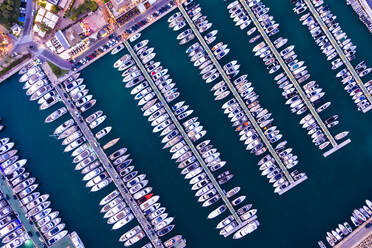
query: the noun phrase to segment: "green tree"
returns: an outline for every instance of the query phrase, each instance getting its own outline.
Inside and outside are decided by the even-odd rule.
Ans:
[[[51,12],[55,14],[58,14],[59,10],[60,10],[58,6],[52,5]]]
[[[10,16],[8,11],[4,11],[1,13],[4,18],[7,19],[10,17]]]
[[[76,8],[71,9],[68,14],[68,15],[72,20],[76,20],[79,15],[85,13],[89,12],[93,12],[97,10],[98,8],[97,2],[89,0],[86,0]]]
[[[46,32],[47,32],[47,33],[52,31],[52,29],[44,23],[40,23],[40,30]]]

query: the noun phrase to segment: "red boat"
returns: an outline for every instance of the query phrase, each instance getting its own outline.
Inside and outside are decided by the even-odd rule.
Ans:
[[[153,196],[153,193],[150,193],[144,196],[138,200],[138,205],[142,204],[143,203],[149,199]]]

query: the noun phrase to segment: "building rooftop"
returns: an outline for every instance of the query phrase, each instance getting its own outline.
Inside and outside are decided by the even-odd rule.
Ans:
[[[33,28],[34,32],[36,32],[40,37],[44,37],[45,36],[45,32],[41,31],[39,26],[38,23],[45,23],[49,28],[54,29],[59,19],[59,17],[51,12],[43,8],[39,8],[39,9],[35,18],[35,24]]]
[[[60,0],[47,0],[48,2],[54,5],[58,5],[59,1]]]
[[[68,41],[61,31],[59,30],[55,35],[56,39],[60,42],[64,49],[67,49],[71,47],[70,43]]]
[[[59,2],[58,6],[63,9],[66,9],[68,7],[71,0],[63,0],[59,1]]]
[[[64,36],[68,41],[71,45],[72,46],[73,46],[79,43],[82,39],[83,30],[79,23],[76,23],[72,25],[72,26],[67,29],[63,31],[64,35]]]

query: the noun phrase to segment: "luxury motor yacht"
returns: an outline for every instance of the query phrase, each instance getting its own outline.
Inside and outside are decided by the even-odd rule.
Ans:
[[[122,50],[123,50],[125,46],[123,45],[125,44],[121,43],[119,45],[114,48],[111,52],[112,55],[116,54]]]

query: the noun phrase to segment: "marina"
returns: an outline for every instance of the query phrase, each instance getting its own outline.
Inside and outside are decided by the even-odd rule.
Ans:
[[[277,164],[280,168],[289,183],[289,185],[279,192],[280,195],[286,192],[300,183],[307,179],[306,175],[295,182],[292,176],[288,171],[286,167],[283,163],[263,132],[259,126],[257,122],[238,93],[228,77],[217,60],[197,29],[186,12],[182,5],[180,5],[179,9],[185,18],[195,34],[199,41],[201,43],[221,75],[236,99],[251,123],[254,127],[256,131],[259,135]]]
[[[249,223],[254,219],[250,219],[243,221],[236,211],[228,198],[225,193],[221,188],[219,184],[216,180],[213,174],[212,174],[205,161],[200,155],[198,150],[191,140],[189,136],[186,132],[176,117],[171,109],[168,104],[163,95],[159,90],[153,80],[149,75],[142,63],[128,42],[125,42],[126,47],[135,61],[138,66],[156,94],[160,102],[170,117],[174,125],[175,125],[190,149],[191,149],[193,155],[199,163],[211,183],[216,191],[214,194],[218,193],[219,198],[215,198],[218,200],[220,198],[222,199],[225,205],[230,212],[236,224],[233,228],[224,234],[222,234],[226,237],[238,230],[245,227]],[[199,177],[197,173],[194,177],[195,178]],[[208,191],[205,193],[203,194],[208,194]]]
[[[112,166],[114,173],[118,173],[116,169],[122,163],[121,171],[125,176],[125,183],[139,175],[142,180],[149,180],[156,190],[156,195],[147,184],[139,194],[129,194],[138,205],[161,199],[175,218],[177,226],[173,228],[172,217],[161,218],[152,224],[152,232],[157,233],[165,224],[184,235],[189,247],[246,247],[316,247],[318,241],[329,230],[346,233],[345,229],[335,224],[350,217],[350,211],[362,200],[370,197],[371,188],[368,184],[371,160],[370,149],[369,112],[364,115],[355,111],[355,106],[335,82],[334,74],[319,49],[314,49],[313,42],[298,21],[299,16],[292,12],[293,3],[267,3],[284,31],[296,26],[297,35],[289,31],[288,38],[294,42],[300,56],[306,60],[313,77],[318,80],[332,103],[327,111],[338,112],[343,124],[335,126],[330,133],[335,140],[337,149],[341,144],[333,133],[343,133],[347,127],[347,136],[353,139],[353,145],[346,146],[340,151],[324,158],[303,132],[296,115],[292,116],[284,106],[282,97],[273,80],[260,59],[250,55],[252,48],[241,44],[246,33],[234,27],[226,10],[227,2],[212,3],[208,1],[200,0],[200,4],[213,27],[199,36],[193,32],[187,36],[193,41],[179,47],[178,35],[190,27],[186,19],[177,32],[169,32],[167,19],[177,12],[179,8],[143,31],[140,38],[128,45],[132,47],[142,40],[149,39],[147,46],[140,55],[133,50],[131,56],[140,70],[140,75],[133,69],[118,72],[111,66],[123,56],[124,49],[115,54],[104,56],[82,71],[79,91],[66,92],[65,81],[60,81],[62,91],[57,95],[49,88],[36,94],[32,103],[28,100],[37,90],[23,90],[18,82],[19,76],[15,76],[0,86],[5,97],[0,98],[0,103],[8,107],[0,111],[9,123],[1,128],[6,135],[22,141],[21,147],[30,161],[30,168],[44,185],[42,191],[49,191],[53,197],[53,206],[61,211],[66,226],[75,228],[87,247],[121,247],[139,239],[134,247],[149,247],[148,238],[138,231],[143,227],[134,222],[126,207],[121,212],[126,214],[119,224],[114,220],[121,217],[110,208],[121,201],[121,195],[104,205],[98,204],[117,188],[112,183],[102,184],[111,178],[103,165],[80,163],[93,154],[100,154],[87,142],[81,128],[76,129],[74,124],[56,135],[55,123],[67,123],[70,116],[56,96],[65,93],[72,104],[73,110],[84,110],[81,115],[92,140],[102,148],[107,166]],[[298,156],[299,165],[309,178],[299,187],[294,187],[279,197],[273,193],[273,187],[262,180],[262,176],[256,172],[260,157],[250,155],[232,130],[230,119],[238,117],[222,111],[214,93],[222,87],[231,93],[227,99],[241,97],[239,90],[234,97],[234,81],[224,62],[208,48],[219,42],[219,38],[228,44],[229,53],[226,57],[234,69],[248,74],[261,101],[270,111],[285,138]],[[228,170],[234,173],[234,179],[221,186],[215,179],[216,192],[223,196],[220,202],[228,207],[225,213],[234,216],[235,206],[228,206],[241,193],[259,210],[259,228],[242,239],[225,238],[213,229],[221,226],[220,221],[210,217],[218,213],[212,209],[201,208],[199,200],[181,178],[193,176],[200,168],[212,170],[196,145],[201,142],[203,137],[212,137],[213,146],[206,148],[208,155],[215,154],[227,161]],[[345,4],[337,4],[330,0],[329,4],[345,30],[359,47],[361,56],[368,63],[370,57],[361,41],[368,40],[368,36],[353,27],[360,22],[357,16],[344,14],[353,11]],[[191,57],[185,56],[185,48],[198,40],[206,52],[210,50],[213,60],[201,74],[190,62]],[[189,152],[195,154],[201,165],[177,169],[174,161]],[[160,140],[154,134],[154,129],[167,120],[171,120],[177,127],[167,134],[162,128],[159,133],[165,133]],[[186,144],[159,149],[173,138],[175,129],[184,139]],[[127,81],[142,75],[148,84],[140,82],[129,89],[125,88],[123,72],[128,76]],[[156,53],[154,61],[161,61],[153,73],[147,70],[146,55]],[[152,108],[150,101],[160,96],[165,110],[158,111],[159,104]],[[206,75],[220,74],[220,79],[205,85]],[[192,116],[197,116],[195,127],[182,124]],[[157,80],[167,74],[172,81],[157,85]],[[144,218],[153,217],[165,211],[163,206]],[[132,155],[117,149],[123,141]],[[323,112],[318,114],[327,129],[329,123]],[[250,121],[258,132],[260,123],[253,117]],[[269,140],[268,154],[278,153]],[[99,185],[106,185],[95,194],[87,194]],[[214,28],[218,28],[218,32],[206,37]],[[11,92],[17,92],[11,99],[5,96]],[[76,167],[82,174],[71,173]],[[174,110],[171,106],[184,100]],[[129,162],[131,158],[136,162],[136,168]],[[368,219],[358,229],[366,228]],[[352,237],[351,233],[337,245]],[[129,229],[117,231],[123,225]],[[30,134],[38,133],[37,140]],[[170,103],[169,97],[178,98]],[[141,113],[138,108],[147,109]],[[203,239],[199,238],[203,229]],[[26,91],[31,94],[25,98]],[[177,241],[180,236],[173,236]],[[250,222],[258,220],[253,217]]]
[[[80,163],[84,163],[84,161],[91,158],[91,156],[98,157],[99,160],[106,172],[100,175],[94,174],[90,178],[91,180],[87,183],[86,187],[93,187],[91,191],[97,191],[107,186],[112,181],[116,186],[116,192],[120,193],[121,197],[129,207],[127,214],[129,214],[131,210],[133,214],[131,218],[124,220],[122,215],[113,227],[113,229],[118,229],[133,219],[134,215],[142,227],[142,235],[137,234],[139,238],[132,242],[134,243],[143,238],[145,232],[153,247],[164,247],[159,237],[160,236],[164,236],[159,234],[161,230],[157,232],[153,230],[149,221],[145,216],[143,211],[146,210],[139,206],[129,193],[131,191],[128,185],[136,179],[133,174],[133,178],[127,179],[127,184],[125,184],[115,168],[103,150],[113,146],[118,142],[118,138],[107,143],[102,149],[91,130],[91,122],[89,127],[76,107],[68,97],[68,95],[60,83],[53,75],[47,65],[43,64],[43,68],[53,85],[55,90],[61,98],[69,112],[84,135],[84,138],[77,138],[69,146],[81,139],[82,140],[80,144],[86,140],[94,151],[95,156],[93,155],[88,157],[79,159]],[[80,106],[81,111],[84,112],[93,105],[96,103],[90,98],[86,98],[86,103],[82,103]],[[78,75],[69,78],[63,83],[67,89],[69,84],[77,82]],[[185,247],[185,240],[181,239],[180,238],[178,246],[181,247]],[[65,129],[64,133],[74,126],[70,127],[66,126]],[[79,83],[76,83],[74,89],[79,89]],[[95,173],[94,167],[90,170]],[[81,100],[77,100],[75,104],[79,102]],[[88,185],[90,181],[93,185]],[[118,209],[117,213],[122,209]],[[71,149],[77,148],[76,146]],[[132,186],[137,183],[133,183]],[[129,243],[128,246],[132,244]]]
[[[310,112],[312,117],[316,122],[323,133],[332,146],[332,148],[322,154],[325,158],[341,148],[350,143],[351,141],[350,139],[346,139],[344,142],[338,143],[331,133],[326,125],[322,120],[302,88],[297,80],[289,69],[287,65],[284,61],[281,55],[278,51],[265,31],[262,27],[257,18],[252,10],[248,5],[246,1],[242,0],[240,2],[243,7],[255,25],[260,34],[263,38],[282,68],[285,72],[286,75],[293,85],[301,98]]]
[[[324,20],[322,18],[324,15],[321,17],[318,11],[322,6],[321,4],[317,3],[318,10],[314,7],[313,3],[309,0],[304,0],[304,2],[308,8],[308,9],[327,38],[329,40],[324,40],[330,42],[341,60],[346,67],[348,72],[347,75],[349,75],[358,86],[358,90],[362,92],[361,96],[364,95],[364,100],[362,103],[356,102],[359,108],[357,108],[365,113],[372,109],[372,103],[371,90],[368,90],[367,88],[369,84],[363,82],[360,76],[364,76],[364,73],[357,73],[354,67],[350,62],[353,58],[354,52],[349,53],[353,55],[346,56],[343,48],[348,44],[347,36],[342,31],[338,26],[339,31],[335,33],[335,30],[330,31]],[[371,71],[367,68],[365,69],[367,75]],[[349,47],[352,46],[352,42],[349,41]],[[335,36],[340,40],[336,40],[334,36]],[[339,35],[338,32],[342,32]],[[339,45],[341,41],[341,46]]]
[[[334,246],[334,247],[338,248],[342,248],[355,247],[355,245],[360,245],[363,247],[362,245],[366,246],[370,245],[370,239],[371,235],[370,224],[372,219],[371,218],[368,220],[360,226],[358,227],[344,239],[341,242]]]
[[[350,225],[347,221],[340,224],[333,230],[326,232],[326,242],[332,247],[344,248],[351,247],[366,247],[370,246],[371,238],[371,229],[372,209],[372,202],[367,199],[362,207],[358,209],[354,209],[350,218],[351,223]],[[322,248],[326,247],[325,243],[322,240],[318,241],[318,247]],[[355,230],[352,230],[354,226]]]
[[[75,232],[70,234],[64,228],[66,224],[60,223],[61,219],[56,217],[60,214],[57,210],[53,212],[52,208],[48,208],[51,202],[47,201],[49,197],[48,193],[41,196],[39,192],[35,191],[39,184],[34,183],[36,179],[33,177],[28,178],[30,173],[25,171],[26,159],[18,159],[17,150],[10,150],[14,146],[8,137],[0,139],[1,147],[9,145],[7,151],[2,151],[0,161],[2,176],[0,180],[1,214],[1,229],[0,233],[4,247],[16,247],[20,246],[24,243],[31,242],[36,247],[54,247],[56,248],[69,246],[77,248],[83,248],[85,247],[79,237]],[[76,236],[73,242],[71,236]],[[5,201],[9,204],[4,206]]]

